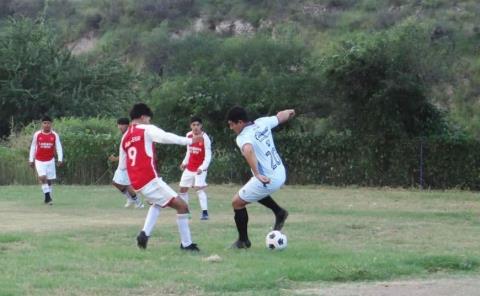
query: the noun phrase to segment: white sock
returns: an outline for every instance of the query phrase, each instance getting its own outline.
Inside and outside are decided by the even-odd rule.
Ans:
[[[207,201],[207,196],[204,190],[198,190],[197,193],[199,200],[200,206],[202,210],[208,210]]]
[[[189,197],[188,192],[182,193],[180,191],[179,195],[187,204],[188,206],[189,201]]]
[[[144,231],[147,236],[150,236],[151,232],[152,232],[160,213],[160,207],[155,205],[150,206],[150,207],[145,220],[144,226],[142,230]]]
[[[48,184],[42,184],[41,188],[42,188],[43,193],[48,193],[50,192],[50,188]]]
[[[182,245],[184,247],[186,247],[192,244],[192,242],[190,230],[189,225],[189,214],[177,214],[177,223],[180,236]]]

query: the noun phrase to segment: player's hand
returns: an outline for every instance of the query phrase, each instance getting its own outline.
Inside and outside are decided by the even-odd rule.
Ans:
[[[58,161],[57,164],[58,167],[62,167],[64,163],[63,161]]]
[[[184,169],[185,171],[186,165],[182,163],[183,164],[180,164],[179,168],[181,168],[179,169],[183,171]]]
[[[192,144],[200,142],[204,142],[204,140],[203,135],[194,135],[192,138]]]
[[[271,179],[266,176],[259,174],[255,175],[256,178],[265,185],[270,183]]]
[[[114,156],[115,155],[110,155],[108,159],[110,162],[114,162],[118,161],[118,157]]]
[[[295,115],[296,114],[294,109],[288,109],[286,110],[289,116],[289,119],[293,118]]]
[[[202,169],[198,169],[197,171],[197,175],[201,175],[203,172],[203,170]]]
[[[29,162],[29,166],[32,168],[34,168],[34,162]]]

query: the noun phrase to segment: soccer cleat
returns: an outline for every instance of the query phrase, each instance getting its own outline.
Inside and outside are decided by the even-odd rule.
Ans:
[[[135,208],[144,208],[144,205],[140,199],[141,198],[138,198],[134,200]]]
[[[277,230],[280,231],[283,227],[286,220],[289,214],[287,210],[282,209],[279,213],[275,218],[275,224],[273,228],[273,230]]]
[[[249,240],[245,241],[237,240],[231,245],[231,249],[247,249],[251,247],[251,242]]]
[[[141,231],[137,237],[137,246],[141,249],[146,249],[147,247],[148,240],[149,238],[144,231]]]
[[[45,197],[44,203],[49,205],[53,205],[53,201],[50,195],[51,194],[46,194]]]
[[[201,216],[200,220],[208,220],[209,218],[208,212],[207,210],[203,210]]]
[[[200,251],[197,245],[198,244],[193,243],[189,245],[190,246],[185,247],[184,248],[182,244],[180,244],[180,249],[185,251],[198,252]]]

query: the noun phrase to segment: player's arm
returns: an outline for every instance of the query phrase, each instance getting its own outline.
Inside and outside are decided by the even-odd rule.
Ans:
[[[188,162],[190,155],[190,150],[188,146],[187,145],[186,153],[184,158],[180,165],[180,169],[183,170],[184,170],[188,163]]]
[[[34,159],[36,150],[37,142],[37,137],[38,133],[35,133],[33,137],[32,142],[30,147],[29,158],[29,164],[33,169],[34,165]]]
[[[245,158],[255,177],[263,183],[266,184],[270,183],[270,179],[269,178],[265,176],[260,174],[258,170],[258,163],[252,144],[248,143],[247,143],[242,146],[242,154]]]
[[[172,133],[166,132],[159,128],[153,125],[149,125],[146,129],[146,134],[151,137],[152,141],[158,143],[167,144],[171,144],[184,145],[184,146],[201,141],[203,141],[203,137],[199,136],[193,136],[193,138],[182,137]]]
[[[211,142],[209,138],[205,133],[203,137],[204,138],[204,142],[205,156],[204,160],[200,166],[199,169],[201,169],[203,171],[207,171],[208,168],[211,161],[212,155],[211,146]]]
[[[126,170],[127,166],[126,167],[127,156],[121,144],[120,143],[119,152],[118,161],[118,165],[117,169],[120,170]]]
[[[278,123],[281,124],[289,120],[295,116],[295,110],[293,109],[288,109],[278,112],[276,116],[278,120]]]
[[[63,163],[63,150],[60,139],[59,135],[56,132],[55,135],[56,137],[55,144],[57,156],[58,161],[59,165],[62,165]]]

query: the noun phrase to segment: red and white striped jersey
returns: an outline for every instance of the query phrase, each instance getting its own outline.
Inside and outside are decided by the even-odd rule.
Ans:
[[[140,190],[158,177],[155,161],[155,156],[154,143],[188,145],[192,143],[192,140],[185,137],[181,137],[171,133],[168,133],[153,125],[147,124],[132,124],[122,137],[119,154],[119,164],[118,169],[126,169],[132,186],[136,191]]]
[[[48,161],[52,160],[55,156],[55,150],[57,154],[58,161],[63,161],[63,150],[61,144],[60,139],[57,133],[53,131],[45,133],[41,130],[34,133],[30,149],[29,157],[29,161],[33,163],[34,159],[41,161]]]
[[[186,154],[184,159],[182,163],[184,164],[189,171],[193,172],[197,172],[198,169],[207,170],[210,163],[212,154],[211,149],[211,142],[207,134],[204,131],[202,134],[204,142],[199,142],[189,145],[188,145]],[[193,132],[191,131],[185,136],[188,138],[193,138]]]

